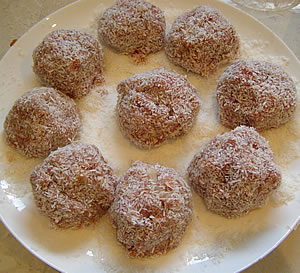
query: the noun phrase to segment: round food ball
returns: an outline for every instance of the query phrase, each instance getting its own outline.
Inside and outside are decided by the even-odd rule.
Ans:
[[[109,45],[122,53],[140,56],[141,60],[150,53],[159,51],[163,48],[164,44],[165,29],[166,25],[164,14],[159,8],[145,1],[139,0],[120,0],[110,7],[111,8],[106,9],[99,19],[98,30],[99,39],[104,41]]]
[[[60,30],[56,30],[47,35],[39,45],[35,49],[33,53],[33,70],[43,84],[59,90],[72,98],[77,99],[82,97],[89,93],[91,89],[103,81],[103,55],[102,48],[98,40],[89,34],[82,31],[61,29]]]
[[[170,72],[163,68],[159,68],[135,75],[120,82],[117,88],[118,93],[117,113],[120,126],[124,133],[137,145],[141,147],[156,147],[160,145],[168,139],[174,138],[183,135],[191,129],[200,107],[200,100],[197,94],[197,91],[193,85],[188,82],[186,78],[174,72]]]
[[[277,65],[265,61],[247,60],[239,60],[226,69],[219,80],[217,85],[216,94],[219,110],[219,118],[222,124],[227,127],[234,128],[239,125],[245,125],[254,127],[258,130],[263,130],[278,127],[290,120],[296,108],[296,87],[291,78]]]
[[[232,131],[218,135],[200,149],[200,151],[195,155],[188,168],[188,174],[190,182],[197,193],[203,198],[207,208],[212,211],[218,214],[230,218],[245,215],[251,210],[262,207],[267,201],[269,196],[275,189],[279,187],[281,180],[281,175],[279,169],[273,161],[273,154],[266,140],[252,127],[240,126]]]
[[[111,220],[117,231],[117,238],[126,248],[130,256],[137,257],[143,257],[164,254],[178,245],[182,238],[187,226],[190,222],[192,218],[192,197],[190,189],[188,185],[180,175],[173,169],[156,164],[152,164],[136,161],[119,180],[115,192],[115,198],[109,211]]]
[[[112,170],[104,159],[99,150],[96,146],[79,143],[74,143],[68,145],[53,152],[45,159],[43,163],[37,166],[33,171],[30,178],[35,202],[39,210],[50,219],[50,223],[57,228],[78,228],[87,226],[100,218],[109,208],[113,200],[116,178]]]
[[[180,66],[187,70],[200,74],[202,76],[208,76],[215,73],[220,66],[237,58],[239,54],[239,50],[240,46],[239,37],[235,29],[229,20],[222,15],[218,10],[207,6],[199,6],[193,10],[179,16],[174,22],[167,36],[165,51],[170,60],[175,64]]]
[[[46,157],[52,151],[68,144],[74,139],[78,132],[80,127],[80,120],[76,105],[72,99],[60,92],[52,88],[44,87],[38,87],[30,90],[18,99],[16,101],[6,117],[4,124],[4,131],[8,144],[23,154],[29,157],[35,157],[39,158]]]

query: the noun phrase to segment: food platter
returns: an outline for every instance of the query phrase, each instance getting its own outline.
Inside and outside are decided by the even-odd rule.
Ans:
[[[194,218],[181,245],[166,256],[145,260],[128,259],[125,251],[116,241],[114,231],[106,215],[95,226],[79,230],[56,230],[49,228],[47,218],[39,214],[34,204],[28,180],[31,170],[40,160],[26,159],[7,146],[3,138],[3,129],[1,128],[0,148],[1,152],[0,167],[1,178],[0,203],[1,220],[16,238],[31,252],[49,265],[62,272],[104,272],[109,271],[140,272],[146,269],[150,272],[168,272],[172,271],[193,272],[232,272],[239,271],[254,263],[271,251],[286,237],[298,221],[300,208],[299,178],[300,148],[299,111],[296,118],[281,128],[267,131],[262,135],[269,141],[274,153],[276,163],[280,166],[283,177],[283,185],[274,195],[267,206],[241,218],[229,220],[206,211],[201,199],[194,194]],[[105,84],[98,90],[94,90],[86,97],[77,102],[82,118],[82,130],[79,136],[80,140],[98,145],[104,156],[119,175],[125,171],[133,161],[137,159],[165,165],[175,168],[184,175],[185,169],[192,156],[207,139],[227,129],[219,125],[215,116],[214,95],[215,84],[221,72],[207,80],[188,72],[187,77],[197,88],[203,103],[202,110],[194,130],[188,135],[154,150],[142,150],[135,147],[120,133],[114,118],[115,86],[122,79],[136,73],[163,66],[182,74],[187,74],[183,70],[169,63],[163,51],[150,56],[145,64],[137,65],[127,56],[121,55],[104,45],[105,65]],[[47,17],[28,31],[8,52],[0,62],[1,102],[1,123],[16,99],[29,89],[40,85],[32,72],[32,51],[45,35],[54,29],[67,28],[84,30],[95,34],[95,17],[105,8],[111,5],[111,1],[82,0],[68,6]],[[200,4],[208,4],[218,9],[231,20],[241,37],[242,43],[242,56],[269,60],[280,64],[294,78],[299,90],[300,68],[298,60],[288,48],[268,29],[251,17],[224,3],[216,1],[150,1],[164,10],[169,27],[177,15]]]

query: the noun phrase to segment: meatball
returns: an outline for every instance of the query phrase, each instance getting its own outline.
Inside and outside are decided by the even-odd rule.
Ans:
[[[60,92],[52,88],[44,87],[38,87],[30,90],[18,99],[16,101],[6,117],[4,124],[4,131],[8,144],[23,154],[29,157],[35,157],[39,158],[46,157],[52,151],[59,147],[67,145],[74,139],[78,132],[80,127],[80,120],[76,105],[72,99]]]
[[[228,67],[224,72],[218,82],[216,94],[219,110],[219,119],[224,126],[231,128],[241,125],[245,125],[254,127],[258,130],[263,130],[278,127],[282,124],[286,123],[292,116],[296,108],[296,87],[291,78],[277,65],[265,61],[247,60],[239,60]]]
[[[56,30],[47,35],[39,45],[35,49],[33,53],[33,70],[43,84],[59,90],[71,97],[77,99],[85,96],[94,87],[103,81],[103,55],[102,48],[98,40],[89,34],[82,31],[61,29],[62,30]]]
[[[118,94],[117,111],[118,118],[121,129],[135,144],[141,147],[155,147],[160,145],[168,139],[177,137],[183,135],[191,129],[200,107],[200,99],[198,98],[197,91],[193,85],[188,82],[186,78],[174,72],[170,72],[165,69],[161,68],[148,71],[144,73],[138,74],[121,81],[117,87]]]
[[[208,76],[215,73],[220,66],[237,58],[240,46],[239,37],[235,29],[229,20],[224,17],[218,10],[207,6],[199,6],[193,10],[179,16],[174,22],[167,36],[165,51],[170,60],[175,64],[180,66],[187,70],[200,74],[202,76]]]
[[[30,180],[36,205],[41,212],[49,218],[52,225],[58,228],[78,228],[89,225],[97,220],[108,210],[113,200],[116,178],[112,170],[104,159],[99,150],[96,146],[79,143],[74,143],[68,145],[53,152],[39,165],[34,169],[31,175]]]
[[[218,135],[211,140],[208,144],[204,145],[194,157],[187,170],[190,182],[197,193],[203,198],[207,208],[212,211],[218,214],[230,218],[245,215],[251,210],[261,207],[267,202],[269,196],[275,189],[279,187],[281,180],[281,175],[279,169],[273,161],[273,154],[266,140],[252,127],[240,126],[232,131]]]
[[[98,31],[99,39],[105,41],[107,44],[121,52],[126,54],[139,56],[143,60],[144,57],[150,53],[159,51],[163,48],[164,44],[165,30],[166,24],[163,12],[157,7],[145,1],[139,0],[119,0],[109,8],[100,16],[98,24]]]
[[[109,212],[111,220],[117,231],[117,238],[126,248],[130,256],[135,257],[144,257],[163,254],[176,247],[182,238],[187,226],[190,222],[192,217],[192,197],[190,189],[188,185],[178,173],[173,169],[156,164],[152,164],[136,161],[119,180],[116,188],[115,197]]]

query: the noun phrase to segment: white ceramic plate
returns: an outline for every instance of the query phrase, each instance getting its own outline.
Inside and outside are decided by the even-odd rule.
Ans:
[[[72,231],[58,231],[49,228],[47,218],[39,214],[32,199],[28,178],[33,167],[41,161],[26,159],[19,155],[5,144],[1,127],[0,192],[0,206],[1,220],[16,238],[30,251],[46,263],[60,271],[69,272],[97,272],[116,271],[139,272],[147,270],[161,272],[179,271],[186,272],[233,272],[242,270],[254,263],[270,252],[286,237],[298,220],[300,208],[299,180],[300,174],[299,167],[300,134],[300,121],[296,119],[278,129],[269,131],[263,134],[269,141],[274,152],[275,160],[281,168],[283,176],[283,185],[267,206],[239,219],[229,220],[207,211],[199,198],[194,195],[194,218],[181,245],[174,251],[163,257],[146,260],[131,260],[126,257],[126,252],[118,245],[107,216],[103,217],[95,227]],[[83,122],[88,123],[87,117],[99,111],[104,113],[99,126],[92,122],[85,127],[81,136],[83,141],[96,143],[118,174],[125,170],[130,162],[136,159],[154,161],[177,168],[183,173],[188,162],[204,140],[226,129],[215,123],[214,116],[213,100],[214,84],[221,71],[216,77],[205,80],[189,72],[188,78],[198,88],[200,97],[204,102],[211,103],[211,107],[203,107],[203,114],[199,119],[203,130],[194,129],[189,135],[152,151],[140,151],[121,136],[111,114],[115,99],[114,88],[118,81],[126,76],[160,66],[165,66],[181,73],[185,72],[169,63],[163,52],[150,56],[146,65],[135,65],[129,57],[120,55],[104,46],[106,87],[109,95],[100,99],[95,92],[78,102],[78,106],[82,110]],[[101,10],[111,5],[111,1],[83,0],[68,6],[47,17],[27,32],[2,59],[0,66],[1,123],[15,100],[28,89],[39,85],[31,69],[32,64],[31,55],[34,48],[49,31],[60,28],[74,28],[95,32],[95,17]],[[219,9],[236,27],[243,41],[243,58],[247,56],[266,59],[280,63],[295,80],[299,80],[300,65],[293,53],[268,29],[244,13],[222,2],[190,0],[160,1],[152,1],[164,10],[169,25],[177,15],[200,4],[208,4]],[[105,110],[91,104],[87,107],[95,110],[85,110],[84,103],[97,103]],[[212,126],[206,126],[205,116]],[[89,128],[93,133],[88,133]]]

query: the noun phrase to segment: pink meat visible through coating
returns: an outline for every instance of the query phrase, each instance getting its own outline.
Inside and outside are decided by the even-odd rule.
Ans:
[[[189,186],[175,170],[156,164],[152,164],[136,161],[119,180],[116,189],[115,198],[109,211],[112,222],[116,228],[117,232],[117,238],[127,249],[130,256],[137,257],[144,257],[163,254],[176,247],[177,247],[182,238],[188,224],[190,223],[192,215],[192,196]]]
[[[200,74],[202,76],[208,76],[215,73],[220,66],[237,58],[239,54],[239,50],[240,46],[239,37],[235,29],[229,20],[222,15],[218,10],[207,6],[199,6],[193,10],[179,16],[172,25],[171,29],[167,35],[167,39],[165,49],[167,55],[174,64],[181,66],[187,70]]]
[[[33,171],[31,175],[30,180],[36,205],[43,214],[47,216],[54,227],[61,228],[78,228],[89,225],[97,220],[109,209],[114,197],[114,190],[116,182],[116,177],[96,146],[79,143],[74,143],[59,149],[48,156],[42,164],[38,165]]]
[[[103,65],[104,59],[101,45],[98,40],[91,35],[82,31],[61,29],[60,30],[56,30],[47,35],[39,45],[35,49],[33,53],[33,70],[43,84],[57,89],[75,99],[80,98],[88,94],[91,89],[103,81]]]
[[[72,99],[60,92],[52,88],[42,87],[31,89],[16,101],[6,117],[4,124],[4,130],[6,138],[9,144],[18,151],[29,157],[46,157],[52,151],[68,144],[74,139],[78,132],[80,125],[80,120],[76,105]]]
[[[200,100],[197,94],[197,91],[193,85],[188,82],[186,78],[174,72],[170,72],[165,69],[161,68],[148,71],[144,73],[138,74],[121,81],[117,87],[118,94],[117,111],[119,123],[121,128],[128,137],[137,145],[143,147],[152,147],[159,146],[168,139],[175,138],[183,135],[189,131],[193,125],[200,107]]]
[[[215,137],[207,144],[202,147],[199,152],[195,155],[188,168],[188,173],[190,182],[196,191],[203,199],[208,209],[216,213],[230,218],[243,215],[252,210],[263,206],[272,192],[280,186],[281,176],[279,169],[273,161],[273,154],[266,140],[261,136],[257,132],[254,128],[244,126],[240,126],[230,132],[221,134]]]
[[[100,40],[104,40],[109,45],[123,53],[132,55],[133,54],[141,55],[141,59],[150,53],[159,51],[163,48],[164,44],[165,28],[166,26],[164,14],[159,8],[145,1],[139,0],[119,0],[102,14],[99,19],[98,26],[98,33]]]
[[[227,127],[234,128],[239,125],[245,125],[254,127],[258,130],[263,130],[278,127],[291,119],[296,108],[297,102],[297,95],[296,86],[286,72],[282,70],[280,66],[265,61],[247,60],[239,60],[227,68],[222,75],[218,82],[216,93],[217,100],[219,108],[219,117],[222,124]]]

